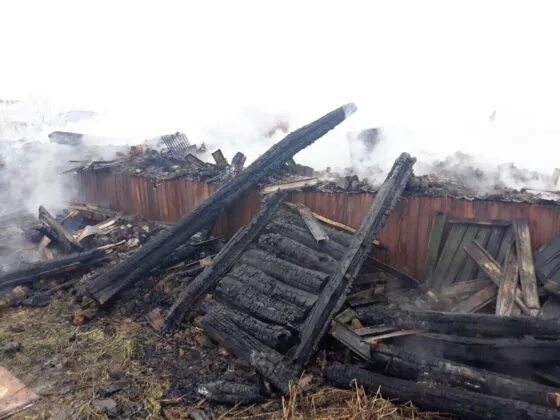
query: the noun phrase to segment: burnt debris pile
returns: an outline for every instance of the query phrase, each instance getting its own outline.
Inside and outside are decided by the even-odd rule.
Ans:
[[[295,131],[247,166],[242,152],[228,158],[218,149],[211,153],[214,163],[204,162],[205,147],[193,145],[181,132],[158,138],[165,147],[153,150],[139,145],[114,161],[88,162],[76,171],[120,171],[161,181],[192,178],[215,184],[215,191],[174,224],[158,223],[89,204],[73,203],[57,214],[41,205],[36,215],[4,214],[0,219],[0,232],[4,244],[0,258],[0,310],[20,306],[46,306],[57,296],[71,300],[81,309],[73,314],[72,324],[80,328],[97,322],[109,329],[103,318],[117,313],[140,322],[160,340],[144,350],[143,360],[150,367],[141,371],[144,378],[165,372],[166,387],[157,398],[169,405],[187,404],[189,415],[205,417],[218,405],[259,404],[270,397],[291,395],[328,384],[347,389],[356,382],[372,393],[403,402],[411,401],[421,408],[471,419],[560,418],[560,236],[534,253],[530,222],[526,219],[496,220],[454,219],[435,207],[415,215],[429,218],[431,229],[416,245],[426,247],[423,276],[415,278],[405,268],[388,264],[387,252],[398,253],[378,240],[390,216],[409,217],[397,206],[403,195],[414,196],[441,185],[434,179],[413,177],[414,158],[404,152],[396,160],[355,229],[302,204],[292,192],[310,188],[320,191],[358,192],[368,188],[357,177],[347,176],[326,184],[312,169],[295,163],[292,157],[344,121],[356,108],[350,103]],[[229,237],[216,236],[219,221],[241,199],[258,190],[261,203],[251,220]],[[120,400],[122,374],[114,391],[96,395],[93,405],[110,417],[133,415],[128,404],[133,397]],[[76,148],[82,144],[82,135],[57,132],[50,139]],[[177,359],[174,345],[190,345],[189,360]],[[377,142],[377,133],[372,131],[367,143],[372,149]],[[12,342],[10,352],[25,351]],[[164,407],[157,405],[158,414],[168,414]],[[136,411],[138,418],[146,414],[145,407]]]

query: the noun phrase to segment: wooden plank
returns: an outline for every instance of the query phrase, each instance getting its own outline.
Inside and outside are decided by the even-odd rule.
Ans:
[[[395,162],[384,183],[380,188],[359,229],[353,237],[346,254],[340,261],[337,268],[322,290],[317,303],[311,310],[301,329],[301,340],[293,355],[292,359],[297,365],[301,366],[306,363],[318,346],[320,340],[329,326],[333,316],[341,307],[344,303],[348,289],[357,275],[366,257],[370,254],[372,241],[379,233],[383,227],[408,181],[416,159],[403,152]]]
[[[320,243],[328,240],[330,238],[328,236],[317,220],[313,215],[310,209],[301,203],[297,203],[297,210],[311,234],[318,243]]]
[[[366,342],[371,344],[375,344],[379,342],[387,339],[400,337],[417,334],[421,331],[417,330],[400,330],[398,331],[389,332],[382,334],[378,335],[369,337],[365,339]]]
[[[447,217],[443,212],[439,212],[434,215],[428,244],[425,267],[425,279],[429,279],[431,277],[436,266],[443,238],[443,234],[447,219]]]
[[[440,291],[444,290],[449,285],[456,281],[460,272],[464,267],[466,261],[472,262],[472,259],[468,258],[466,252],[464,251],[464,247],[473,241],[477,237],[480,228],[476,225],[467,225],[467,228],[460,243],[446,274],[441,282]],[[487,236],[483,236],[484,241]]]
[[[492,283],[479,290],[464,300],[455,305],[450,312],[469,313],[475,312],[493,302],[496,298],[498,291],[498,287]]]
[[[331,327],[330,334],[336,339],[364,360],[369,361],[370,357],[371,346],[357,334],[347,326],[337,321],[333,321]]]
[[[556,296],[550,296],[547,300],[542,306],[538,316],[544,319],[556,319],[556,320],[560,319],[560,298]]]
[[[428,284],[429,288],[438,294],[441,292],[441,286],[444,280],[448,270],[452,262],[464,235],[466,231],[466,226],[462,224],[454,224],[452,227],[436,266],[435,270],[428,280]]]
[[[536,274],[535,273],[528,221],[525,219],[514,222],[514,229],[517,255],[519,262],[519,276],[524,300],[527,306],[531,309],[540,309],[540,304],[538,295]]]
[[[499,265],[504,265],[507,254],[512,245],[515,243],[515,236],[514,231],[512,227],[506,229],[498,251],[497,255],[495,259]]]
[[[465,251],[463,249],[463,254],[465,257],[466,261],[463,262],[463,267],[459,273],[456,277],[455,281],[458,282],[464,281],[472,279],[476,279],[476,272],[478,268],[472,258],[467,258]],[[479,227],[474,240],[481,244],[485,243],[487,238],[490,234],[490,229],[485,226]],[[448,285],[444,290],[448,288]],[[500,229],[498,228],[492,228],[495,229]]]
[[[369,336],[373,335],[386,333],[395,331],[398,328],[386,326],[377,326],[375,327],[365,327],[354,330],[354,333],[360,336]]]
[[[494,284],[499,287],[503,274],[503,269],[487,252],[480,244],[475,241],[473,241],[470,245],[465,248],[468,254],[476,261],[479,266],[489,277]],[[535,316],[539,312],[533,309],[528,308],[524,301],[520,288],[517,288],[515,298],[516,305],[519,306],[522,312],[528,315]]]
[[[212,157],[213,157],[217,165],[222,166],[229,166],[229,163],[226,158],[225,158],[221,149],[218,149],[212,153]]]
[[[514,248],[512,245],[506,258],[506,262],[504,271],[504,275],[500,284],[497,298],[495,314],[499,316],[511,316],[515,303],[515,295],[518,284],[519,275],[518,264]]]
[[[476,280],[471,280],[459,282],[454,283],[442,291],[442,297],[456,298],[465,295],[469,295],[476,292],[492,283],[490,280],[482,279],[474,279]]]
[[[544,247],[538,250],[534,255],[535,260],[535,264],[537,267],[546,265],[548,262],[560,254],[560,234],[553,239],[551,243]]]
[[[318,178],[307,178],[299,180],[287,182],[264,186],[261,190],[261,193],[264,195],[272,193],[278,191],[289,191],[314,186],[318,184]]]
[[[41,206],[39,208],[39,220],[45,225],[55,232],[60,245],[65,252],[71,252],[74,250],[78,251],[82,251],[85,249],[76,240],[65,227],[60,224],[47,210],[45,207]]]

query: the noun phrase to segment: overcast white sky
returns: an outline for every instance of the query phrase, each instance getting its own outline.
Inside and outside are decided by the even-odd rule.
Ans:
[[[513,161],[525,167],[546,169],[560,165],[559,153],[560,123],[559,3],[532,1],[343,1],[150,1],[16,1],[0,1],[0,98],[23,99],[49,109],[92,109],[103,112],[106,119],[90,129],[105,134],[132,134],[142,136],[182,130],[193,138],[220,137],[250,155],[264,148],[250,132],[259,121],[280,114],[289,114],[294,128],[346,102],[354,101],[360,110],[341,130],[298,155],[298,160],[313,164],[348,164],[349,158],[341,133],[345,130],[375,126],[385,128],[386,143],[375,159],[390,162],[400,150],[441,156],[459,150],[477,154],[493,162]],[[496,120],[491,124],[488,117],[496,109]]]

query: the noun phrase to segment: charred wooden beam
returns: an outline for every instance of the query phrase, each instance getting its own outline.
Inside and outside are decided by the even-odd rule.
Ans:
[[[302,308],[267,295],[261,292],[256,288],[247,285],[231,276],[227,276],[220,281],[216,289],[216,295],[220,300],[224,300],[233,306],[247,312],[256,317],[268,321],[287,326],[295,326],[303,319],[305,312]]]
[[[436,333],[451,334],[466,336],[475,336],[480,335],[492,337],[521,337],[527,335],[536,337],[553,338],[560,338],[560,321],[546,320],[530,317],[498,317],[487,314],[469,314],[449,313],[430,311],[410,311],[384,305],[373,305],[356,309],[359,319],[366,324],[384,324],[402,328],[422,330]]]
[[[87,289],[93,298],[100,304],[106,303],[121,291],[140,278],[157,265],[162,257],[170,253],[179,246],[183,244],[193,235],[235,201],[255,187],[261,179],[282,165],[296,153],[311,144],[346,119],[356,108],[354,104],[349,104],[335,110],[312,123],[297,130],[289,135],[262,155],[236,177],[226,182],[211,196],[182,218],[171,228],[163,232],[151,240],[130,257],[111,270],[94,279],[87,285]]]
[[[469,295],[478,291],[490,285],[491,283],[490,281],[483,279],[477,279],[475,280],[471,280],[459,282],[455,283],[443,290],[442,295],[444,297],[455,298],[466,295]]]
[[[205,399],[212,402],[229,405],[248,404],[258,402],[264,399],[259,386],[220,380],[212,382],[198,385],[197,392],[199,394]]]
[[[256,249],[250,249],[242,255],[240,262],[257,268],[269,275],[289,285],[309,292],[316,293],[320,291],[323,285],[328,279],[330,275],[316,270],[312,270],[279,258],[264,251]]]
[[[316,304],[313,308],[302,326],[301,342],[294,354],[293,359],[301,366],[308,361],[328,327],[336,311],[340,309],[346,297],[347,292],[366,257],[371,251],[372,241],[382,228],[401,194],[411,174],[415,159],[404,152],[395,162],[386,180],[379,190],[360,228],[353,237],[347,252],[339,264],[335,272],[323,289]]]
[[[278,256],[289,260],[302,266],[328,273],[332,273],[337,264],[335,259],[323,253],[314,250],[298,242],[275,233],[261,234],[258,240],[258,246]]]
[[[96,249],[54,260],[43,261],[31,264],[27,267],[0,275],[0,289],[30,283],[42,278],[50,277],[91,265],[105,259],[107,256],[105,249]]]
[[[246,361],[268,380],[275,388],[284,393],[289,392],[289,387],[290,383],[297,383],[297,372],[289,362],[279,353],[237,326],[233,321],[228,318],[209,312],[204,318],[204,325],[205,333],[218,342],[240,359]]]
[[[287,329],[279,325],[270,324],[259,320],[245,313],[215,302],[209,305],[208,312],[212,312],[212,317],[224,318],[228,319],[234,323],[237,327],[256,338],[269,347],[279,350],[285,350],[291,343],[293,339],[292,333]]]
[[[267,231],[276,233],[296,241],[317,251],[326,253],[336,259],[342,258],[346,250],[344,246],[332,240],[324,241],[322,243],[318,244],[310,233],[305,229],[297,225],[291,223],[284,218],[275,218],[266,228]]]
[[[336,386],[347,388],[351,387],[354,380],[370,392],[375,393],[380,392],[383,397],[395,399],[404,402],[411,401],[424,409],[456,414],[464,418],[475,419],[560,419],[560,411],[537,405],[519,401],[476,393],[453,387],[427,383],[420,383],[384,376],[353,365],[345,365],[336,363],[327,367],[325,374],[327,381]]]
[[[258,235],[261,230],[271,219],[278,207],[285,197],[285,193],[279,193],[270,196],[267,200],[264,201],[259,212],[253,219],[250,224],[240,229],[222,249],[214,259],[212,265],[208,267],[185,287],[166,315],[166,323],[168,327],[173,327],[180,323],[192,306],[207,293],[214,288],[222,276],[235,264],[251,241]]]
[[[41,206],[39,208],[39,219],[42,223],[53,231],[56,235],[56,239],[60,245],[64,252],[80,251],[84,251],[82,245],[69,233],[67,229],[62,226],[46,209],[45,207]]]
[[[237,152],[232,159],[232,163],[233,175],[236,176],[240,174],[243,170],[246,159],[246,157],[243,153],[239,152]]]
[[[221,166],[225,167],[229,166],[229,163],[226,158],[225,158],[221,149],[218,149],[211,154],[215,161],[218,166]]]
[[[285,301],[299,306],[305,308],[313,307],[318,297],[314,294],[292,286],[274,278],[268,275],[262,271],[254,267],[242,263],[235,266],[228,275],[233,277],[248,286],[256,289],[268,296],[281,299]]]
[[[496,285],[492,284],[488,284],[487,286],[477,291],[467,298],[459,302],[453,306],[450,310],[452,312],[468,313],[475,312],[483,308],[491,303],[495,301],[498,293],[498,289]]]
[[[546,406],[558,407],[558,389],[538,384],[534,382],[466,365],[446,359],[432,358],[420,352],[411,351],[403,346],[384,344],[378,344],[370,354],[370,358],[375,366],[382,369],[384,373],[404,379],[418,381],[427,380],[460,388],[474,392]]]

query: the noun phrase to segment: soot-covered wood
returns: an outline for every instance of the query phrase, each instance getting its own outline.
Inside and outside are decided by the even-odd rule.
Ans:
[[[179,246],[187,242],[189,238],[210,222],[236,200],[254,188],[261,179],[283,164],[299,151],[308,146],[338,125],[357,109],[354,104],[349,104],[335,110],[315,121],[295,131],[273,146],[256,160],[245,170],[225,183],[212,195],[201,203],[189,213],[181,218],[173,227],[163,232],[151,240],[130,257],[112,269],[89,282],[87,289],[92,297],[100,304],[106,303],[121,291],[129,286],[158,265],[162,257],[168,255]]]

